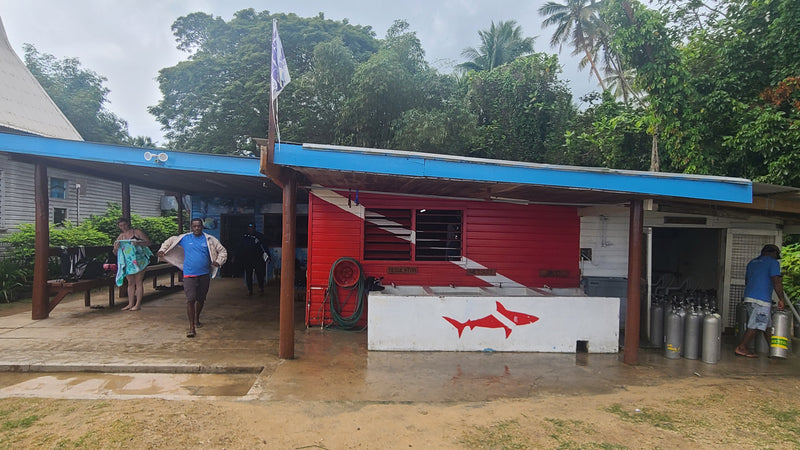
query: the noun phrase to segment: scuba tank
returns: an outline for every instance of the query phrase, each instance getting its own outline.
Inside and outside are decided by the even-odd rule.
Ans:
[[[772,315],[773,326],[769,352],[770,357],[785,358],[787,357],[789,350],[789,340],[792,327],[791,322],[791,314],[785,310],[776,310]]]
[[[699,359],[701,347],[701,339],[703,328],[704,317],[702,313],[695,308],[691,308],[686,314],[684,321],[684,339],[683,343],[684,357],[688,359]]]
[[[703,318],[702,343],[702,349],[701,353],[703,362],[710,364],[715,364],[720,361],[721,353],[721,344],[722,322],[721,316],[712,310]]]
[[[683,348],[684,326],[683,312],[683,308],[679,307],[671,307],[666,317],[664,325],[665,331],[665,357],[669,359],[679,359]]]
[[[662,348],[664,344],[664,305],[660,302],[656,302],[652,304],[650,322],[650,342],[657,348]]]

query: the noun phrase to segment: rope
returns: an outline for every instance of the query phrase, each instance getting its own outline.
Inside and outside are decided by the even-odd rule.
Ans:
[[[346,329],[353,329],[362,316],[366,294],[365,280],[361,266],[354,258],[344,257],[338,259],[331,267],[327,292],[327,299],[329,303],[331,315],[333,322],[337,326]],[[334,272],[337,265],[344,261],[352,262],[359,268],[359,275],[358,280],[354,286],[349,288],[341,287],[336,284],[334,278]],[[352,300],[354,295],[356,295],[356,306],[353,314],[347,317],[343,317],[341,312],[348,303]],[[344,301],[340,301],[338,291],[339,288],[346,290],[348,294]]]

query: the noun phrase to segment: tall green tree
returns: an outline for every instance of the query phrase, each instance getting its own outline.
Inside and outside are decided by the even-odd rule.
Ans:
[[[333,41],[319,43],[314,49],[310,69],[291,83],[296,83],[291,102],[302,107],[293,113],[295,128],[292,133],[301,136],[305,142],[326,143],[336,143],[337,126],[344,103],[350,95],[350,85],[357,63],[351,50],[345,46],[341,38],[335,38]]]
[[[473,72],[468,76],[469,88],[467,99],[470,109],[477,117],[477,135],[471,148],[473,156],[523,161],[556,163],[562,161],[564,138],[568,126],[575,114],[571,93],[563,80],[558,79],[561,69],[556,56],[537,53],[517,59],[492,71]]]
[[[478,48],[471,47],[465,48],[461,55],[469,60],[456,66],[464,71],[474,70],[478,71],[491,70],[502,65],[509,63],[522,56],[532,53],[534,48],[534,37],[523,37],[522,29],[515,20],[501,21],[496,25],[492,20],[489,30],[478,31],[481,43]]]
[[[800,125],[800,90],[796,81],[800,72],[800,50],[794,43],[800,40],[800,4],[791,0],[777,0],[766,2],[750,2],[742,0],[722,0],[715,4],[716,10],[694,26],[678,25],[669,27],[672,14],[648,9],[639,2],[624,0],[605,0],[602,18],[614,30],[612,44],[628,65],[637,71],[636,84],[648,93],[647,122],[668,152],[665,161],[669,170],[743,177],[770,183],[800,185]],[[670,4],[688,12],[701,7],[698,3],[677,1]]]
[[[431,100],[428,82],[436,77],[424,59],[424,52],[419,41],[414,32],[410,32],[408,23],[404,21],[396,21],[390,29],[378,52],[356,68],[349,88],[350,95],[345,101],[338,126],[340,135],[337,141],[343,144],[368,147],[387,148],[393,144],[395,122],[400,119],[405,111],[424,106],[426,102]],[[433,102],[439,97],[433,95]]]
[[[78,58],[67,58],[60,60],[51,54],[41,53],[31,44],[24,44],[24,60],[27,67],[54,102],[86,141],[116,144],[126,144],[132,139],[129,134],[126,121],[107,109],[109,89],[103,85],[107,79],[88,69],[83,68]]]
[[[601,88],[605,90],[604,80],[599,71],[596,62],[595,45],[599,41],[598,34],[602,26],[598,16],[598,4],[593,0],[565,0],[564,4],[551,1],[540,7],[538,11],[541,16],[545,16],[542,27],[556,26],[550,42],[551,46],[561,49],[564,44],[570,45],[573,49],[573,55],[583,54],[583,64],[588,63]]]
[[[188,59],[159,72],[158,81],[163,96],[159,104],[148,109],[162,125],[171,147],[203,152],[253,155],[256,146],[251,138],[267,135],[269,109],[271,36],[273,18],[278,20],[280,33],[292,80],[301,80],[314,64],[315,50],[319,44],[340,39],[356,63],[363,62],[377,50],[379,44],[370,27],[350,25],[347,21],[328,20],[321,14],[312,18],[301,18],[294,14],[274,14],[246,9],[240,11],[229,21],[203,13],[193,13],[176,20],[172,28],[179,48],[189,53]],[[305,110],[310,97],[307,90],[301,95],[293,95],[302,83],[291,82],[280,96],[279,115],[281,138],[287,140],[306,141],[305,133],[314,129],[304,121],[314,117]],[[310,138],[319,139],[325,136],[310,134]],[[322,99],[317,107],[325,103]]]
[[[646,117],[638,107],[618,102],[609,89],[600,94],[594,93],[583,100],[591,105],[578,115],[567,133],[563,163],[581,166],[607,167],[616,169],[647,170],[650,166],[652,138],[648,131]]]

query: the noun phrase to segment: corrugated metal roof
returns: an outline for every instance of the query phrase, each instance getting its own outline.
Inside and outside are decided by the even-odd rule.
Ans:
[[[347,188],[422,195],[433,195],[544,203],[593,203],[600,204],[623,203],[633,198],[671,198],[743,203],[751,204],[753,191],[751,180],[738,178],[567,166],[472,158],[426,153],[307,144],[302,145],[283,143],[275,146],[273,163],[301,173],[308,184],[336,188]]]
[[[21,132],[50,137],[74,140],[84,140],[48,95],[11,47],[0,18],[0,77],[3,81],[0,85],[0,125]]]

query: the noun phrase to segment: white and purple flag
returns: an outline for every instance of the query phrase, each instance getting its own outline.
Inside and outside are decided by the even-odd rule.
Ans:
[[[285,86],[291,81],[281,41],[278,33],[277,20],[273,18],[272,52],[271,61],[271,98],[275,100]]]

